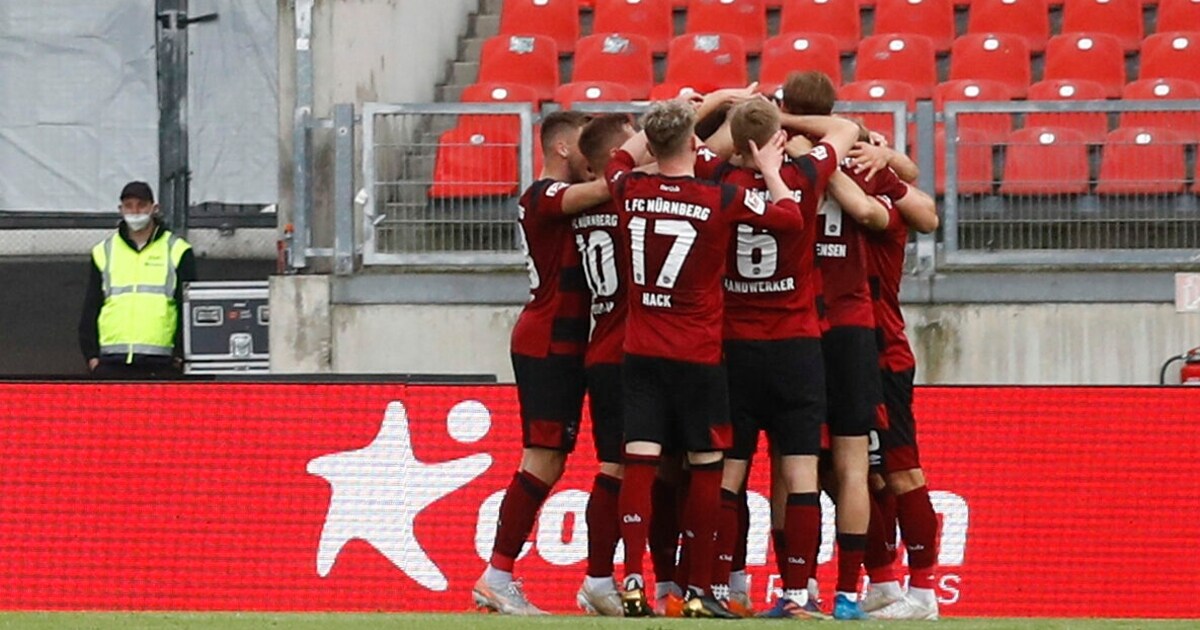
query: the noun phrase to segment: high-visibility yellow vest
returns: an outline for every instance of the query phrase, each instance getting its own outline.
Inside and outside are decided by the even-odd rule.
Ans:
[[[173,352],[179,306],[175,300],[178,268],[184,254],[192,247],[181,238],[166,230],[161,236],[148,243],[141,251],[135,250],[116,233],[92,248],[93,262],[101,272],[105,297],[98,319],[99,346],[101,355],[123,354],[130,363],[134,354],[170,357]]]

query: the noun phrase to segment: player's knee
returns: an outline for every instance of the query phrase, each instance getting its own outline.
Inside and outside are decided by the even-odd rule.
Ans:
[[[744,460],[728,459],[724,460],[723,467],[722,488],[734,492],[740,492],[745,482],[748,469],[748,462]]]
[[[707,451],[703,452],[688,452],[687,457],[689,464],[693,466],[702,466],[714,464],[722,461],[724,454],[720,451]]]
[[[549,485],[556,483],[561,477],[565,468],[567,454],[561,451],[539,448],[527,448],[524,453],[521,469]]]
[[[887,480],[888,486],[892,493],[897,495],[901,495],[926,485],[926,480],[922,469],[918,468],[888,473]]]
[[[629,455],[648,457],[660,456],[662,449],[661,445],[655,442],[643,441],[634,441],[626,444],[624,452]]]
[[[883,490],[889,486],[888,481],[884,479],[883,475],[876,473],[871,473],[869,476],[869,486],[872,492],[878,492]]]
[[[620,463],[606,462],[602,462],[599,468],[599,472],[604,475],[620,479],[623,477],[623,467]]]

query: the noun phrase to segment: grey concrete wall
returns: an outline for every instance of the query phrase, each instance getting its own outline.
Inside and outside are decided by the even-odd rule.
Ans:
[[[325,374],[331,371],[331,357],[333,345],[330,312],[330,277],[318,275],[304,276],[273,276],[270,280],[270,304],[271,308],[270,345],[271,350],[270,365],[273,374]]]
[[[1155,384],[1159,367],[1166,358],[1200,344],[1200,316],[1175,314],[1173,305],[1165,303],[1057,303],[1025,304],[974,304],[906,305],[909,334],[919,359],[918,382],[936,384]],[[317,371],[339,373],[404,373],[495,374],[503,383],[513,380],[508,355],[510,333],[521,308],[517,305],[487,304],[336,303],[328,310],[305,316],[302,310],[313,307],[311,301],[300,301],[286,293],[281,297],[273,293],[272,364],[277,371],[310,371],[316,350],[304,350],[293,365],[280,344],[303,337],[324,334],[313,331],[285,331],[284,326],[329,327],[329,353]],[[301,277],[276,278],[275,290],[283,290],[287,283],[323,283]]]
[[[469,14],[478,7],[478,0],[315,0],[311,46],[314,62],[314,118],[330,118],[333,104],[374,102],[432,102],[437,84],[443,80],[449,63],[456,57],[459,36],[466,31]],[[279,75],[280,225],[291,221],[293,204],[292,140],[295,102],[296,41],[294,0],[279,0]],[[314,166],[314,246],[327,247],[332,241],[327,229],[332,210],[333,135],[327,129],[313,132]]]

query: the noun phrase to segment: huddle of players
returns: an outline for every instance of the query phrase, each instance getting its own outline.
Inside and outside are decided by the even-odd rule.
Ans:
[[[898,295],[908,231],[937,229],[934,200],[907,183],[916,179],[916,165],[852,121],[830,116],[837,93],[825,74],[795,73],[783,88],[782,110],[748,88],[653,104],[637,133],[625,116],[547,115],[541,133],[545,170],[520,200],[519,212],[532,294],[512,333],[512,355],[523,424],[524,455],[501,504],[493,557],[472,591],[476,605],[508,614],[541,615],[511,573],[538,513],[576,441],[585,390],[589,395],[599,466],[587,508],[588,568],[576,600],[586,611],[606,615],[654,615],[644,584],[644,552],[649,542],[655,572],[659,613],[729,619],[752,614],[744,572],[748,523],[745,486],[760,430],[769,436],[772,469],[772,537],[783,590],[767,617],[821,617],[814,576],[820,539],[820,487],[836,499],[838,564],[834,618],[937,619],[933,586],[938,527],[919,463],[911,405],[914,360],[904,333]],[[907,593],[893,574],[898,521],[911,566]],[[619,540],[625,541],[625,578],[618,589],[612,560]],[[864,564],[871,582],[861,603],[856,591]],[[828,452],[822,453],[822,425],[828,428]]]

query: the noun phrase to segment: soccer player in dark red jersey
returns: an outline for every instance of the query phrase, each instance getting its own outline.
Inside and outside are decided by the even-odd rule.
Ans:
[[[578,113],[562,112],[549,115],[543,120],[541,134],[544,168],[539,179],[521,196],[518,211],[532,293],[513,330],[511,348],[522,419],[523,457],[500,506],[497,532],[490,563],[473,588],[473,600],[479,607],[515,615],[545,614],[527,600],[520,583],[512,578],[513,565],[531,531],[537,515],[550,490],[562,474],[567,455],[574,449],[585,389],[584,359],[589,329],[588,307],[589,297],[570,221],[573,215],[611,199],[604,180],[584,183],[588,167],[578,147],[579,134],[587,119]]]
[[[867,619],[859,604],[857,592],[865,551],[871,508],[868,485],[869,463],[869,435],[884,414],[875,335],[875,324],[863,236],[865,231],[886,229],[888,214],[882,203],[871,198],[862,208],[832,194],[821,208],[821,221],[817,238],[817,255],[822,281],[823,328],[822,347],[826,372],[828,419],[837,511],[838,575],[834,608],[835,619]],[[837,95],[830,78],[819,72],[794,73],[783,86],[785,113],[829,116]]]
[[[572,220],[576,246],[582,258],[582,267],[591,295],[592,332],[585,359],[586,377],[594,440],[599,465],[585,513],[588,535],[587,575],[577,594],[577,602],[586,612],[607,616],[622,616],[623,610],[620,595],[613,577],[613,560],[620,534],[617,506],[621,483],[623,435],[621,375],[625,321],[627,309],[624,262],[617,252],[622,236],[619,226],[619,207],[611,201],[591,208]],[[579,140],[580,150],[588,161],[590,177],[602,180],[612,156],[634,133],[630,118],[621,114],[596,117],[584,127]]]
[[[817,474],[820,433],[825,414],[825,385],[814,289],[814,255],[818,207],[831,176],[837,171],[839,158],[850,150],[858,136],[857,124],[833,117],[795,118],[807,132],[822,138],[815,151],[786,162],[780,172],[804,215],[805,225],[785,231],[761,229],[746,222],[735,226],[728,254],[725,284],[724,354],[728,373],[734,445],[726,454],[722,487],[722,509],[712,589],[719,599],[728,598],[732,610],[746,609],[749,597],[729,595],[729,573],[739,535],[739,511],[751,459],[756,450],[759,432],[765,429],[785,483],[786,496],[781,527],[787,540],[783,595],[764,617],[806,618],[808,570],[815,560],[821,521]],[[750,142],[764,144],[780,132],[780,112],[776,106],[761,98],[735,107],[728,116],[735,156],[715,169],[714,175],[720,182],[735,184],[766,194],[764,179],[750,156]]]
[[[934,588],[938,543],[938,521],[930,500],[918,452],[912,402],[915,359],[907,339],[899,299],[905,252],[910,229],[931,234],[939,226],[935,202],[928,194],[904,182],[888,164],[895,163],[908,173],[916,174],[915,166],[905,156],[885,147],[859,146],[857,164],[864,167],[858,176],[865,190],[888,201],[890,216],[888,230],[867,234],[868,262],[876,318],[882,385],[889,423],[878,431],[886,484],[875,493],[866,565],[871,582],[863,606],[875,618],[937,620],[938,606]],[[894,574],[896,520],[900,525],[909,557],[909,582],[907,595],[902,591]]]
[[[607,178],[614,198],[622,209],[621,226],[627,245],[622,251],[629,265],[629,300],[622,372],[625,425],[625,477],[619,502],[626,553],[623,603],[627,617],[651,615],[642,575],[651,505],[650,491],[664,443],[671,434],[682,442],[690,464],[690,479],[681,527],[690,549],[684,616],[735,618],[709,591],[722,466],[722,450],[731,446],[727,383],[721,363],[724,296],[721,286],[733,224],[749,223],[758,228],[786,230],[788,226],[802,226],[803,218],[779,172],[782,161],[782,137],[767,147],[750,147],[776,203],[767,203],[756,193],[739,187],[700,180],[694,176],[696,156],[695,113],[690,105],[676,101],[655,103],[643,119],[644,131],[631,139],[609,164]],[[648,152],[657,162],[657,175],[634,172]]]

